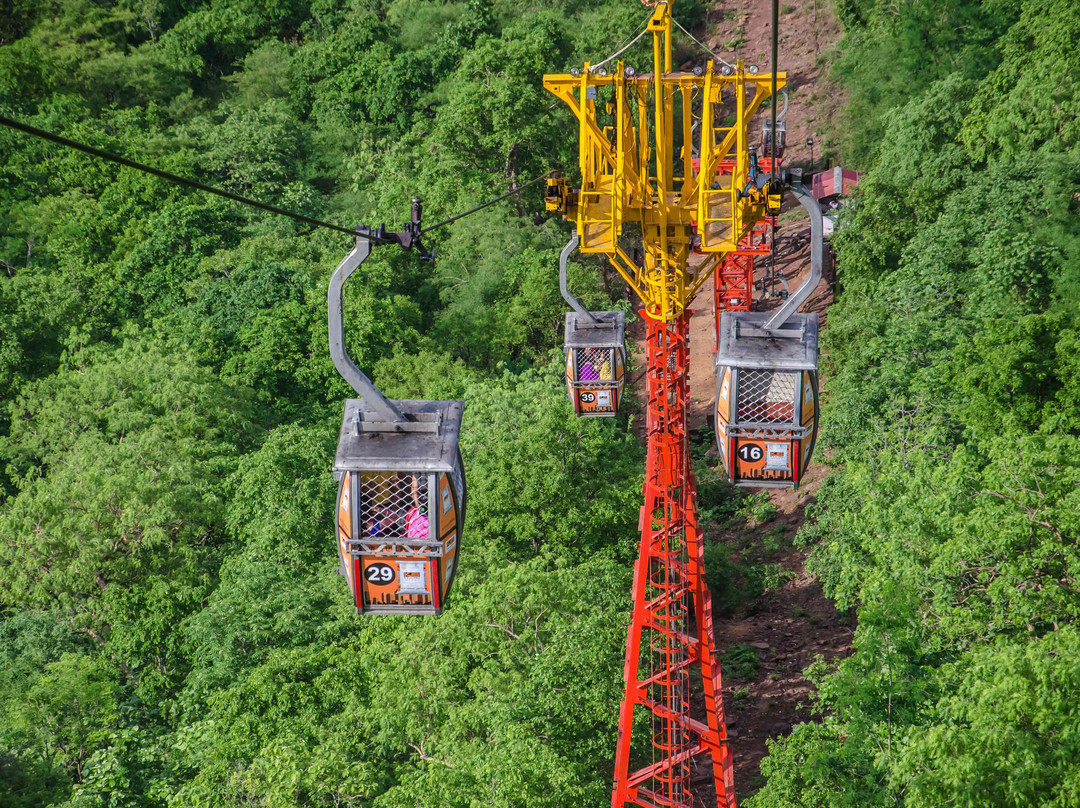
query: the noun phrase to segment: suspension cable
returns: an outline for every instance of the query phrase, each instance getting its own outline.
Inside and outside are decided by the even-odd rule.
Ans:
[[[647,33],[649,22],[647,21],[644,29],[617,51],[600,62],[590,65],[589,70],[591,72],[601,67],[622,54],[635,44]]]
[[[672,16],[672,22],[688,37],[707,53],[722,64],[733,69],[734,66],[719,56],[710,48],[695,37],[676,20]]]
[[[18,121],[0,115],[0,124],[33,136],[80,151],[95,157],[156,176],[167,181],[215,195],[268,212],[288,217],[311,226],[321,227],[355,236],[361,235],[375,243],[399,243],[393,240],[379,237],[369,233],[358,233],[357,228],[350,228],[328,222],[255,200],[135,161]],[[553,169],[492,200],[423,229],[420,233],[426,233],[483,209],[514,195],[555,173]]]
[[[526,188],[539,182],[544,179],[557,172],[554,170],[550,170],[526,182],[512,190],[496,198],[470,209],[422,229],[421,234],[425,233],[453,222],[471,214],[495,204],[509,197],[517,194]]]
[[[779,0],[772,0],[771,19],[771,114],[772,120],[771,124],[772,130],[770,136],[771,158],[770,166],[771,170],[771,183],[775,183],[777,175],[777,143],[778,139],[777,126],[777,93],[778,53],[778,36]]]
[[[252,199],[135,161],[70,139],[0,115],[0,124],[20,131],[91,155],[98,158],[153,175],[170,182],[192,188],[279,215],[285,216],[309,225],[326,228],[356,236],[358,230],[327,222]],[[394,243],[387,240],[368,236],[371,240],[383,243]]]

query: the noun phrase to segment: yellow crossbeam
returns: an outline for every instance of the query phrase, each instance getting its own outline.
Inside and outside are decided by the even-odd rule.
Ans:
[[[577,224],[583,251],[605,254],[644,304],[650,317],[668,321],[684,310],[717,263],[736,246],[743,234],[767,213],[760,193],[744,194],[750,174],[748,123],[771,95],[772,75],[749,72],[742,62],[720,72],[711,61],[700,74],[672,71],[670,4],[659,3],[646,27],[653,37],[653,73],[636,74],[619,61],[609,71],[586,64],[582,70],[544,76],[544,87],[567,105],[579,122],[579,167],[582,175],[575,205],[562,211]],[[627,223],[641,226],[642,261],[632,260],[628,246],[620,243]],[[709,259],[692,268],[688,264],[695,227]],[[694,123],[699,122],[698,170],[694,170]],[[729,126],[716,126],[717,115],[735,116]],[[731,165],[730,177],[717,178],[721,165]],[[776,74],[776,89],[786,86],[786,73]],[[676,150],[676,133],[682,142]]]

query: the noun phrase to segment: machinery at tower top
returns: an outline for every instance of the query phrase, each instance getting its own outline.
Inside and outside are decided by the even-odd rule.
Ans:
[[[645,30],[653,35],[653,72],[643,72],[623,62],[603,63],[544,77],[544,87],[565,102],[578,119],[580,187],[574,190],[563,176],[548,180],[547,207],[574,223],[583,253],[603,253],[643,302],[646,316],[666,322],[679,316],[725,253],[732,252],[752,225],[766,216],[770,206],[780,208],[781,178],[762,171],[750,149],[748,126],[768,98],[786,85],[786,73],[760,74],[741,63],[720,66],[712,60],[690,72],[673,72],[671,3],[657,4]],[[692,264],[689,259],[694,246],[707,255],[706,261]],[[630,239],[641,242],[641,256],[634,256],[627,246]],[[723,161],[734,159],[733,170],[722,175],[718,170]]]

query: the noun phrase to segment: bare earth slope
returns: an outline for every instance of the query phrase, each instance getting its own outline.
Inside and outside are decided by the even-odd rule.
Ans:
[[[827,469],[819,462],[811,468],[800,491],[773,491],[760,495],[773,505],[757,509],[775,514],[760,523],[744,518],[704,526],[707,541],[721,542],[731,548],[732,558],[771,565],[789,580],[714,621],[716,644],[722,656],[738,645],[753,650],[759,661],[755,675],[740,679],[725,667],[723,696],[735,762],[736,786],[740,800],[761,785],[759,770],[768,739],[786,735],[795,723],[812,719],[805,708],[812,688],[801,673],[819,655],[829,661],[848,654],[854,629],[851,619],[836,612],[817,581],[804,570],[805,554],[791,545]],[[841,36],[839,26],[821,0],[791,0],[781,5],[780,36],[780,68],[788,73],[789,108],[785,117],[787,136],[786,164],[811,167],[806,139],[813,136],[816,167],[822,169],[820,132],[843,102],[838,90],[827,81],[827,54]],[[728,62],[740,58],[764,72],[770,69],[770,0],[741,0],[714,4],[707,17],[707,44]],[[690,430],[704,428],[714,398],[712,285],[710,281],[695,299],[690,336]],[[775,265],[794,291],[809,271],[809,222],[796,203],[788,201],[781,218]],[[803,309],[820,313],[824,327],[827,309],[833,298],[830,271]],[[708,772],[699,771],[694,776],[696,795],[704,805],[715,804]],[[637,341],[638,357],[644,356],[640,322],[630,329]],[[774,299],[755,303],[757,311],[776,307],[781,301]],[[766,262],[760,260],[756,280],[760,281]],[[643,385],[636,391],[643,403]]]
[[[777,515],[765,524],[746,523],[721,530],[716,538],[752,557],[781,566],[795,577],[729,616],[715,621],[716,645],[722,656],[735,645],[750,645],[761,661],[755,676],[747,680],[725,673],[723,694],[735,763],[737,795],[744,797],[759,786],[759,766],[769,738],[786,735],[795,723],[811,719],[805,706],[812,688],[801,673],[820,653],[827,661],[847,654],[854,628],[822,594],[820,584],[804,571],[804,554],[790,545],[827,470],[820,462],[812,466],[800,491],[768,491]],[[840,38],[839,26],[821,0],[790,0],[781,3],[779,67],[788,73],[787,164],[809,167],[808,137],[814,137],[816,166],[821,168],[819,131],[840,106],[839,92],[828,83],[826,54]],[[765,72],[770,69],[771,7],[768,0],[743,0],[717,4],[708,16],[709,44],[725,58],[731,52]],[[691,325],[691,425],[703,422],[713,399],[711,287],[704,291]],[[786,203],[777,242],[776,265],[794,291],[809,271],[809,223],[794,202]],[[833,298],[829,271],[803,310],[820,312],[824,328],[826,311]],[[776,299],[759,302],[754,308],[767,309],[780,304]]]

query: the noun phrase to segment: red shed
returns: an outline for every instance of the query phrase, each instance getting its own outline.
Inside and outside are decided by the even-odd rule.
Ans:
[[[858,172],[842,168],[838,166],[828,171],[821,172],[813,176],[811,190],[813,197],[819,201],[851,192],[858,184],[862,175]]]

